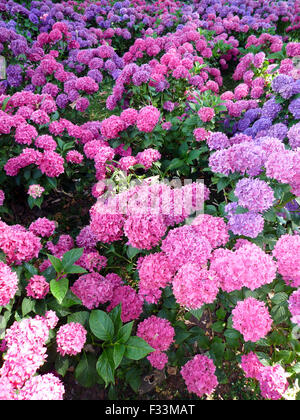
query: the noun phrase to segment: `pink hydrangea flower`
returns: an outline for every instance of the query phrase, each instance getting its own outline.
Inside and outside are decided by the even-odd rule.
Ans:
[[[9,301],[14,297],[18,289],[18,278],[17,274],[10,269],[10,267],[1,261],[0,262],[0,306],[4,306],[8,305]]]
[[[115,307],[121,303],[122,310],[121,314],[121,318],[124,324],[125,323],[135,319],[138,319],[142,312],[143,302],[142,298],[140,297],[132,287],[126,285],[120,286],[115,288],[113,292],[113,296],[110,304],[107,309],[108,313]]]
[[[167,351],[174,340],[175,331],[171,324],[168,320],[152,315],[139,324],[137,330],[137,335],[145,340],[150,346],[156,350]]]
[[[282,276],[285,282],[289,285],[293,287],[300,287],[300,235],[289,235],[287,234],[280,237],[275,246],[273,252],[274,257],[277,259],[278,271]]]
[[[103,304],[111,300],[113,295],[113,290],[110,282],[98,273],[94,272],[93,273],[82,275],[84,276],[79,277],[71,288],[71,291],[82,301],[83,305],[90,309],[98,308],[99,304]]]
[[[190,393],[194,393],[198,396],[201,397],[206,394],[208,395],[212,393],[215,389],[218,384],[217,378],[215,374],[215,367],[213,362],[211,359],[204,355],[197,354],[194,358],[187,362],[182,368],[180,372],[182,376],[185,381],[187,388]]]
[[[42,196],[42,195],[45,190],[43,187],[38,184],[34,184],[29,186],[28,193],[32,198],[36,199]]]
[[[146,106],[140,110],[137,119],[136,123],[138,130],[144,132],[149,133],[147,132],[152,132],[159,120],[160,116],[160,111],[156,108],[153,106]]]
[[[52,236],[54,232],[56,227],[56,223],[44,217],[43,218],[39,218],[29,226],[29,231],[38,236],[44,237],[48,237]]]
[[[213,108],[207,107],[203,107],[198,111],[198,115],[203,122],[208,122],[212,120],[215,115],[215,112]]]
[[[79,323],[71,322],[60,327],[57,333],[56,338],[57,346],[57,350],[62,356],[69,355],[75,355],[81,352],[84,346],[86,339],[87,332],[83,326]]]
[[[235,307],[232,312],[233,318],[232,317],[233,324],[233,328],[237,329],[243,336],[245,341],[250,341],[255,342],[266,336],[270,332],[272,323],[272,319],[264,302],[262,302],[254,298],[250,297],[243,301],[239,301]]]
[[[48,293],[50,288],[49,285],[44,276],[34,275],[29,281],[28,285],[26,287],[27,296],[31,297],[35,299],[43,299]]]
[[[173,292],[177,302],[182,306],[188,309],[197,309],[206,303],[211,303],[215,300],[219,290],[219,282],[217,277],[214,272],[201,267],[197,264],[193,263],[188,263],[181,266],[173,280]]]
[[[65,389],[63,384],[59,378],[50,373],[43,375],[38,375],[33,377],[28,380],[20,391],[15,399],[22,400],[48,401],[51,400],[63,400]]]

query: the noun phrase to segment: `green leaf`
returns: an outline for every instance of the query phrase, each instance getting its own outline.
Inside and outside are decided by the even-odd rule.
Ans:
[[[89,322],[90,327],[94,335],[98,338],[104,341],[111,341],[114,335],[114,326],[113,322],[108,315],[108,314],[103,311],[99,310],[93,310],[91,313],[90,317]]]
[[[69,315],[67,319],[68,323],[72,322],[79,323],[84,326],[88,326],[89,312],[85,311],[78,311],[80,312],[71,313],[73,314]]]
[[[114,367],[111,360],[107,349],[104,349],[103,353],[100,356],[98,360],[96,365],[96,369],[99,375],[105,382],[105,387],[107,387],[110,383],[114,383]]]
[[[142,338],[135,336],[134,337],[130,337],[126,344],[126,347],[125,356],[130,359],[135,360],[139,360],[143,358],[149,354],[150,353],[154,351],[154,349],[145,342]]]
[[[57,300],[60,304],[61,304],[68,290],[69,285],[69,281],[67,278],[63,278],[59,280],[58,281],[54,279],[50,281],[50,290],[52,294]]]
[[[116,369],[120,364],[123,358],[126,348],[124,344],[120,344],[116,343],[113,348],[113,357],[115,368]]]
[[[111,319],[113,321],[115,334],[119,333],[118,332],[121,328],[123,324],[121,318],[121,302],[120,304],[113,308],[111,312],[110,311],[109,316]]]
[[[22,315],[23,317],[27,315],[29,313],[33,311],[34,311],[35,304],[35,300],[31,299],[25,297],[22,302],[22,308],[21,306],[22,311]]]
[[[63,255],[62,262],[63,267],[66,273],[68,271],[78,259],[82,256],[84,248],[75,248],[67,252]]]
[[[274,295],[271,300],[273,304],[280,305],[282,303],[286,302],[288,298],[288,296],[287,294],[283,292],[279,292]]]
[[[127,383],[128,383],[135,393],[138,393],[141,383],[141,377],[142,373],[141,369],[134,367],[127,371],[126,374],[125,378]]]
[[[52,255],[48,254],[47,255],[52,265],[57,273],[61,273],[63,270],[63,268],[62,263],[60,259]]]
[[[141,249],[138,249],[131,246],[128,246],[127,249],[127,256],[131,259],[135,257],[135,256],[141,252]]]
[[[201,308],[194,310],[190,310],[190,313],[198,320],[200,320],[202,316],[204,311],[204,307],[201,307]]]
[[[58,355],[55,360],[55,369],[57,372],[59,374],[64,377],[69,367],[69,360],[67,357],[63,357],[60,355]]]
[[[75,377],[78,382],[83,386],[85,387],[89,387],[93,386],[96,382],[96,358],[94,354],[87,353],[83,353],[81,357],[81,359],[77,366],[75,370]]]
[[[121,327],[117,335],[117,341],[121,343],[126,343],[129,339],[133,326],[133,320],[132,322],[125,324]]]
[[[224,329],[225,323],[222,321],[218,321],[212,324],[212,330],[216,332],[221,333]]]
[[[74,265],[69,268],[65,269],[65,272],[69,274],[82,274],[87,273],[87,269],[86,271],[83,267],[76,265]]]

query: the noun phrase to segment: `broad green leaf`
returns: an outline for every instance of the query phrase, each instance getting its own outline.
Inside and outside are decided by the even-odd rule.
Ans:
[[[103,353],[100,356],[98,360],[96,365],[96,369],[99,375],[105,382],[105,387],[107,387],[110,383],[114,383],[114,366],[113,366],[108,353],[107,349],[104,349]]]
[[[79,323],[84,326],[86,326],[88,325],[89,313],[88,311],[81,311],[77,312],[70,314],[67,319],[69,324],[71,322]]]
[[[54,279],[50,281],[50,290],[52,294],[57,300],[60,304],[61,304],[68,290],[69,285],[69,281],[67,278],[63,278],[59,280],[58,281]]]
[[[22,308],[21,306],[23,318],[25,316],[32,311],[34,311],[35,304],[35,300],[28,298],[25,297],[22,302]]]
[[[69,360],[67,357],[63,357],[60,355],[58,355],[55,360],[55,369],[60,375],[64,377],[69,367]]]
[[[75,248],[67,252],[63,255],[62,261],[62,265],[65,271],[68,272],[68,271],[78,259],[82,256],[84,248]]]
[[[104,341],[111,341],[114,335],[114,326],[113,322],[108,315],[108,314],[103,311],[99,310],[93,310],[91,313],[90,317],[89,322],[90,327],[94,335],[98,338]]]
[[[125,351],[126,348],[124,344],[122,344],[116,343],[113,347],[113,357],[115,368],[116,369],[120,364],[123,358]]]
[[[81,359],[77,366],[75,370],[75,377],[78,382],[83,386],[85,387],[89,387],[93,386],[96,382],[97,375],[96,374],[96,358],[94,354],[88,353],[83,353],[81,357]]]
[[[83,274],[87,273],[87,269],[86,271],[83,267],[76,265],[74,265],[69,268],[65,268],[65,272],[69,274]]]
[[[139,360],[143,358],[149,354],[150,353],[154,351],[154,349],[145,342],[142,338],[135,336],[129,338],[128,342],[126,343],[126,347],[125,356],[130,359],[135,360]]]
[[[57,273],[61,273],[63,270],[63,268],[62,263],[60,259],[52,255],[48,254],[47,255],[52,265]]]
[[[116,337],[117,342],[124,343],[125,343],[129,340],[133,326],[133,320],[132,322],[125,324],[121,327],[117,335],[117,339]]]
[[[109,316],[111,319],[113,321],[115,334],[119,333],[118,332],[121,328],[123,324],[121,318],[121,302],[120,304],[113,308],[111,312],[110,311]]]

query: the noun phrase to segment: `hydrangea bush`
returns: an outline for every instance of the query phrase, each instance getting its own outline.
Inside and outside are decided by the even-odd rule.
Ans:
[[[66,392],[65,376],[71,374],[82,387],[101,386],[109,399],[120,399],[126,393],[138,399],[143,376],[162,371],[167,378],[175,374],[182,391],[178,398],[216,399],[235,382],[241,386],[237,393],[233,385],[230,398],[243,398],[242,389],[247,389],[247,399],[299,399],[300,359],[300,101],[300,10],[298,1],[217,1],[213,0],[167,1],[127,0],[114,2],[93,0],[56,2],[49,0],[19,2],[0,0],[0,400],[62,400]]]

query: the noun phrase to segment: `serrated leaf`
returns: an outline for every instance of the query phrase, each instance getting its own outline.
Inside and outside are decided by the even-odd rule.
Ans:
[[[71,313],[73,314],[69,315],[67,319],[68,323],[72,322],[79,323],[84,326],[87,326],[88,324],[89,316],[89,312],[85,311],[78,311],[80,312]]]

